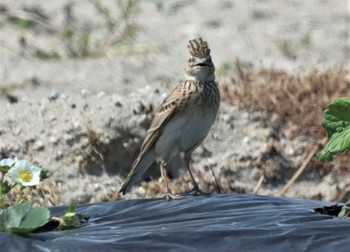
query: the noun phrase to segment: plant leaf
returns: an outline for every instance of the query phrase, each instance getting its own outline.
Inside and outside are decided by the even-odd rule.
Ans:
[[[73,204],[70,204],[66,211],[63,212],[63,215],[60,219],[60,223],[57,229],[60,230],[64,230],[68,229],[79,228],[86,218],[86,216],[82,214],[79,214],[75,213],[76,207],[77,206],[76,203],[71,203]]]
[[[17,230],[19,230],[15,232],[29,232],[39,227],[44,225],[49,221],[50,217],[50,213],[48,209],[45,207],[41,206],[39,207],[35,207],[30,209],[23,220],[20,226]]]
[[[345,128],[350,127],[350,98],[335,98],[332,102],[324,112],[324,114],[322,122],[323,127],[325,128],[328,134],[328,137],[331,137],[334,133],[343,131]]]
[[[339,133],[334,133],[324,148],[319,154],[319,158],[322,162],[327,161],[332,161],[333,159],[333,155],[337,154],[335,153],[340,153],[350,149],[350,127]]]
[[[2,183],[0,183],[0,193],[4,195],[5,194],[9,192],[13,187],[14,186],[12,186],[7,182],[9,181],[5,181]]]
[[[40,166],[39,166],[41,169],[40,177],[40,181],[44,181],[43,180],[48,178],[51,177],[52,174],[47,169]]]
[[[6,213],[5,214],[6,209],[0,209],[0,231],[5,231],[5,227]]]
[[[5,209],[0,212],[0,219],[1,223],[0,227],[0,231],[22,233],[29,232],[45,224],[49,221],[50,215],[49,210],[45,207],[37,207],[33,208],[30,201],[22,204],[17,204]]]
[[[0,166],[0,172],[5,173],[6,174],[11,167],[7,166]]]
[[[10,158],[8,158],[0,160],[0,172],[4,173],[5,175],[11,167],[15,162],[15,160]]]
[[[350,149],[350,98],[335,98],[329,106],[325,111],[322,123],[327,132],[329,140],[323,150],[319,153],[318,157],[322,162],[329,161],[333,161],[333,155],[339,153],[344,152]]]
[[[341,211],[338,215],[338,217],[346,219],[350,219],[350,200],[348,201],[347,201],[345,205],[342,207]]]
[[[77,207],[76,203],[72,203],[72,205],[71,203],[66,212],[67,213],[74,213],[76,209],[76,205]]]
[[[7,218],[5,221],[5,226],[6,228],[13,227],[19,227],[24,218],[30,209],[31,207],[31,201],[29,201],[22,204],[17,204],[12,206],[5,210],[6,212],[7,210]]]

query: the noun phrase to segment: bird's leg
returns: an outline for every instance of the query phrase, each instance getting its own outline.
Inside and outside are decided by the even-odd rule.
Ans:
[[[167,167],[166,168],[167,164],[165,162],[161,161],[160,166],[161,170],[161,174],[163,181],[165,189],[165,194],[162,195],[161,198],[166,198],[168,200],[172,200],[170,199],[177,200],[178,200],[182,198],[180,195],[174,195],[170,192],[168,184],[168,180]]]
[[[192,180],[194,186],[191,191],[195,191],[199,192],[200,190],[198,184],[195,180],[191,170],[191,164],[189,164],[188,169],[190,176]]]
[[[161,171],[161,176],[163,180],[164,185],[166,194],[170,193],[169,192],[168,179],[166,165],[163,161],[160,165]]]
[[[196,195],[201,195],[205,194],[200,190],[198,185],[194,178],[193,174],[191,170],[192,165],[191,162],[191,158],[192,152],[190,153],[186,153],[184,157],[184,159],[186,166],[188,170],[193,183],[193,188],[188,192],[186,193]]]

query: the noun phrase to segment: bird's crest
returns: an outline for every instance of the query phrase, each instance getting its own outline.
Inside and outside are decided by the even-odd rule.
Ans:
[[[209,56],[210,54],[210,50],[208,46],[208,43],[200,38],[196,38],[194,39],[189,41],[188,49],[189,49],[190,54],[194,57],[201,58],[205,58]]]

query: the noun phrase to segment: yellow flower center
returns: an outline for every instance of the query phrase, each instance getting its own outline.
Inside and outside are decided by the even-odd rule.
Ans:
[[[18,177],[24,181],[24,182],[28,182],[32,180],[33,176],[31,172],[27,170],[20,170],[18,173]]]

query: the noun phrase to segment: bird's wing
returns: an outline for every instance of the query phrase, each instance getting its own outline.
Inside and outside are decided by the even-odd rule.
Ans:
[[[188,81],[183,81],[175,88],[163,102],[158,109],[147,132],[141,148],[140,155],[141,155],[151,148],[152,148],[157,139],[159,138],[164,128],[175,114],[178,112],[183,110],[185,106],[184,105],[190,100],[194,100],[198,94],[194,91],[198,88],[197,83],[191,83]]]
[[[167,124],[174,114],[177,109],[180,97],[179,96],[179,92],[183,84],[180,84],[175,88],[163,102],[160,106],[156,112],[151,124],[147,132],[145,137],[141,148],[140,155],[141,155],[151,148],[155,142],[159,137],[162,130]]]

